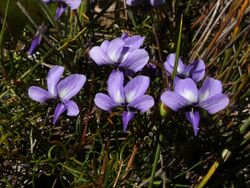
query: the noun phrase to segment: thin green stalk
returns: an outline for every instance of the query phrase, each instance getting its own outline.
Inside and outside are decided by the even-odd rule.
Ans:
[[[13,187],[9,181],[8,181],[6,177],[3,177],[3,182],[6,183],[6,187],[9,188],[13,188]]]
[[[153,187],[153,183],[154,179],[157,166],[160,155],[161,145],[161,143],[163,139],[163,135],[161,134],[160,133],[159,140],[157,146],[156,152],[154,160],[153,169],[152,167],[151,175],[150,179],[149,188],[152,188]]]
[[[9,7],[10,0],[7,0],[7,4],[6,6],[4,18],[1,30],[0,37],[0,62],[2,62],[3,71],[3,75],[7,75],[7,71],[6,70],[4,61],[3,52],[2,48],[4,39],[2,38],[4,38],[4,34],[7,22],[8,11]]]
[[[53,27],[55,27],[57,23],[56,23],[55,19],[51,13],[50,9],[49,8],[44,2],[40,1],[38,1],[39,3],[39,5],[43,12],[46,16],[49,21]]]
[[[161,146],[160,144],[163,138],[163,136],[164,135],[160,134],[159,139],[157,146],[155,157],[150,179],[149,188],[151,188],[153,187],[153,183],[154,179],[157,166],[160,155]],[[179,32],[178,40],[177,44],[176,55],[174,66],[174,70],[172,76],[173,79],[175,77],[177,73],[178,61],[180,52],[181,44],[182,29],[183,17],[184,16],[181,16]]]
[[[250,124],[250,116],[240,127],[240,132],[242,135],[249,126]]]
[[[182,30],[183,20],[183,16],[181,15],[180,25],[179,32],[178,40],[177,44],[176,55],[174,64],[174,68],[172,76],[172,79],[174,79],[174,77],[175,77],[177,73],[178,61],[180,53],[181,43]]]
[[[174,177],[174,179],[176,179],[184,175],[188,172],[195,168],[201,164],[202,164],[203,161],[202,160],[200,161],[194,165],[190,168],[182,172]]]
[[[130,11],[132,10],[128,10],[127,12],[129,17],[131,20],[135,28],[137,28],[137,24],[135,20],[132,12]]]
[[[219,163],[216,159],[216,161],[214,161],[213,165],[212,165],[207,173],[200,183],[197,185],[197,188],[203,188],[206,184],[208,181],[212,176],[215,172],[219,165]]]
[[[3,22],[0,35],[0,49],[2,49],[2,45],[4,33],[7,21],[8,10],[9,8],[9,2],[11,1],[7,0],[7,2],[6,9],[4,10],[6,10],[5,13]]]
[[[192,0],[189,0],[188,3],[187,7],[185,11],[185,15],[188,15],[190,11],[191,3],[192,5]]]
[[[224,71],[226,67],[226,65],[230,57],[231,57],[232,49],[230,49],[225,52],[225,56],[220,68],[218,76],[219,78]]]

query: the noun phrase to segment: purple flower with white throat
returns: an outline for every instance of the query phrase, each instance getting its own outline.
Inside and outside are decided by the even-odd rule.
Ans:
[[[149,55],[145,49],[140,49],[140,47],[143,43],[144,39],[145,38],[138,35],[137,35],[130,37],[128,37],[125,33],[122,37],[116,38],[110,41],[106,40],[102,42],[103,43],[99,46],[94,46],[89,52],[89,54],[92,60],[98,65],[114,65],[117,67],[135,72],[137,72],[141,70],[147,63],[149,59]]]
[[[225,108],[229,103],[229,99],[226,95],[222,93],[222,85],[220,81],[212,78],[207,78],[203,83],[202,88],[198,89],[196,84],[191,78],[181,79],[175,76],[174,83],[174,91],[166,91],[162,94],[161,99],[164,104],[174,111],[177,111],[182,108],[186,108],[186,114],[185,112],[186,117],[193,127],[195,135],[197,135],[200,118],[199,111],[196,109],[200,108],[205,109],[209,114],[213,114]]]
[[[191,78],[196,82],[198,82],[204,77],[205,73],[205,64],[203,60],[198,60],[189,65],[185,66],[180,58],[178,60],[177,73],[176,77],[177,76],[181,78],[186,78],[190,77]],[[169,54],[164,64],[164,66],[167,71],[170,75],[172,75],[174,70],[174,65],[176,56],[174,53],[170,53],[172,54]]]
[[[60,81],[59,81],[64,71],[64,67],[58,66],[53,66],[49,71],[47,77],[47,83],[48,91],[41,88],[37,86],[31,86],[29,89],[28,94],[30,98],[38,102],[43,103],[47,102],[49,100],[54,99],[58,99],[60,100],[59,104],[57,104],[53,118],[53,124],[55,124],[60,115],[67,110],[67,115],[70,116],[77,116],[79,113],[79,109],[77,105],[74,101],[70,99],[77,94],[83,86],[86,80],[85,76],[81,74],[73,74],[67,77]]]
[[[94,101],[97,106],[103,110],[108,111],[112,111],[116,107],[121,106],[125,107],[122,115],[123,129],[125,132],[129,123],[134,116],[136,108],[138,110],[142,113],[146,112],[150,108],[154,105],[154,101],[152,97],[148,95],[144,95],[149,86],[150,81],[149,77],[143,76],[138,76],[130,80],[124,87],[124,74],[119,71],[113,71],[110,75],[108,79],[107,85],[108,95],[101,93],[96,94]]]

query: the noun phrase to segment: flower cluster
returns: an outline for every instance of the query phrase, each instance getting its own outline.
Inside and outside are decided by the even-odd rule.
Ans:
[[[161,99],[163,103],[174,111],[177,111],[182,108],[185,108],[186,112],[186,117],[193,127],[195,135],[197,135],[200,118],[198,108],[205,109],[208,113],[213,114],[225,108],[229,103],[229,98],[224,94],[222,94],[222,85],[220,81],[212,78],[207,77],[203,83],[200,89],[197,88],[197,83],[204,77],[205,73],[205,63],[201,60],[196,61],[186,66],[185,67],[180,58],[179,60],[178,58],[177,75],[174,79],[174,91],[167,90],[162,94]],[[164,64],[165,68],[169,74],[172,74],[175,60],[175,54],[170,54]]]
[[[111,65],[114,69],[109,76],[107,83],[107,90],[108,94],[100,93],[96,94],[94,100],[96,106],[103,110],[110,112],[118,107],[122,108],[122,118],[123,130],[126,131],[129,123],[134,117],[137,111],[144,113],[154,106],[154,100],[152,96],[145,94],[150,84],[150,78],[143,75],[138,75],[132,78],[126,77],[124,72],[131,71],[135,74],[139,72],[148,62],[149,56],[146,50],[142,47],[145,38],[137,35],[131,37],[124,33],[123,35],[110,41],[106,40],[99,46],[92,47],[89,52],[90,58],[98,65]],[[226,95],[222,93],[222,83],[218,80],[208,77],[204,81],[199,89],[197,85],[203,78],[205,74],[205,64],[202,60],[198,60],[188,65],[184,65],[180,57],[177,62],[177,70],[176,75],[173,81],[174,90],[166,90],[161,96],[161,101],[168,107],[174,111],[184,108],[186,117],[193,127],[195,135],[197,135],[200,118],[199,109],[203,109],[212,114],[216,113],[226,107],[229,103],[229,99]],[[55,124],[59,116],[67,110],[67,116],[75,116],[79,114],[79,109],[77,105],[71,98],[77,94],[83,86],[86,80],[85,76],[81,74],[73,74],[59,81],[65,69],[60,66],[53,66],[48,73],[47,80],[48,91],[36,86],[30,87],[28,94],[33,100],[44,103],[52,99],[59,99],[59,103],[56,108],[53,119],[53,123]],[[168,76],[172,75],[174,70],[176,54],[169,54],[164,64]]]
[[[120,37],[109,41],[105,40],[100,46],[95,46],[90,50],[89,54],[96,64],[101,65],[113,65],[119,70],[114,70],[110,75],[107,83],[109,96],[105,94],[101,93],[96,94],[95,99],[95,104],[100,108],[106,111],[110,111],[118,106],[122,106],[124,109],[122,116],[123,130],[126,131],[128,124],[133,118],[135,113],[135,109],[139,110],[142,114],[154,105],[154,101],[152,97],[148,95],[144,95],[149,86],[150,81],[149,77],[143,76],[138,76],[132,79],[123,87],[124,83],[124,75],[123,70],[129,70],[135,72],[133,73],[140,71],[147,63],[149,59],[149,55],[145,49],[140,49],[144,41],[144,37],[137,35],[130,37],[126,34],[124,34]]]

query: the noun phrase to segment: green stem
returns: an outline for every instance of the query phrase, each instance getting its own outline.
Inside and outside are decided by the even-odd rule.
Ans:
[[[247,128],[248,126],[249,128],[250,122],[250,116],[240,127],[240,133],[243,134],[244,134],[244,133]]]
[[[5,64],[3,49],[4,38],[4,34],[6,29],[7,21],[8,12],[9,8],[10,0],[7,0],[7,3],[5,11],[4,19],[3,21],[1,30],[0,35],[0,61],[2,64],[3,70],[3,74],[4,76],[2,77],[6,78],[7,76],[7,72]]]
[[[172,76],[172,79],[174,79],[174,77],[175,77],[177,73],[178,61],[180,52],[181,44],[182,29],[183,21],[183,16],[181,15],[180,25],[179,32],[178,40],[177,44],[176,55],[174,64],[174,68]]]
[[[185,11],[185,15],[188,15],[189,13],[192,2],[192,0],[189,0],[188,3],[187,7]]]
[[[156,152],[154,160],[153,169],[152,167],[151,175],[150,179],[149,188],[152,188],[153,187],[153,183],[154,179],[157,166],[158,162],[160,156],[161,144],[163,137],[162,133],[161,135],[160,133],[159,140],[157,146]]]

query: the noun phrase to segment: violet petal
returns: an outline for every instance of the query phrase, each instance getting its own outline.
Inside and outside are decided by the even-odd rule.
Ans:
[[[136,49],[129,53],[126,58],[122,60],[121,64],[118,66],[121,67],[126,68],[135,72],[137,72],[141,70],[147,63],[149,59],[149,56],[146,50],[142,49]]]
[[[131,102],[139,96],[140,96],[144,95],[149,86],[150,78],[146,76],[137,76],[128,82],[124,88],[125,96],[126,96],[126,100],[129,104]]]
[[[108,40],[104,40],[101,45],[102,46],[100,46],[105,53],[107,52],[108,47],[110,43]]]
[[[187,65],[182,73],[183,74],[187,76],[187,77],[191,77],[195,82],[198,82],[204,77],[205,73],[205,64],[203,60],[198,60],[193,63],[188,65]]]
[[[96,46],[92,48],[91,49],[89,52],[89,54],[91,58],[95,63],[99,65],[110,64],[114,64],[114,62],[112,62],[112,59],[111,61],[105,52],[102,47]]]
[[[222,93],[222,85],[221,81],[211,78],[207,78],[203,83],[202,87],[199,90],[199,102],[200,102],[204,101],[213,96],[218,94]]]
[[[175,60],[176,56],[175,53],[172,53],[168,55],[166,61],[164,62],[164,66],[167,72],[171,75],[172,75],[174,68]],[[185,67],[181,59],[179,57],[177,68],[177,75],[181,74],[183,71]]]
[[[123,129],[124,132],[126,132],[129,122],[131,121],[134,116],[134,112],[128,111],[124,111],[122,115]]]
[[[96,105],[97,106],[101,109],[106,111],[110,111],[115,107],[120,105],[120,104],[115,102],[111,97],[107,95],[102,93],[98,93],[97,95],[96,93],[96,97],[95,95],[94,101]]]
[[[57,87],[59,96],[61,99],[68,100],[70,99],[80,91],[84,84],[86,80],[86,77],[84,75],[80,74],[73,74],[69,76],[68,76],[58,83]]]
[[[116,39],[111,40],[107,49],[107,53],[109,58],[115,63],[117,63],[120,58],[121,58],[124,45],[124,41],[120,38],[116,38]]]
[[[110,75],[108,79],[108,84],[107,82],[108,88],[108,92],[112,99],[116,102],[121,104],[125,102],[124,90],[123,87],[124,77],[123,72],[118,71],[114,70]]]
[[[145,39],[145,37],[141,37],[140,35],[136,35],[129,37],[129,36],[124,38],[125,46],[131,48],[137,48],[137,49],[141,47]]]
[[[31,86],[28,91],[28,94],[30,98],[38,102],[44,103],[48,101],[48,100],[53,98],[53,96],[47,91],[39,87],[35,86]]]
[[[166,2],[165,0],[150,0],[150,4],[153,6],[158,6]]]
[[[67,115],[70,116],[77,116],[79,113],[79,109],[77,105],[74,101],[70,100],[64,100],[63,102],[67,109]]]
[[[53,124],[55,124],[61,114],[66,111],[66,107],[63,103],[59,103],[56,107],[53,118]]]
[[[56,8],[55,20],[58,20],[62,15],[65,11],[66,10],[66,6],[60,5]]]
[[[190,101],[189,101],[185,98],[177,93],[172,91],[165,91],[161,96],[161,100],[163,103],[174,111],[177,111],[182,108],[190,105]]]
[[[200,116],[198,111],[193,111],[193,109],[189,110],[191,111],[188,111],[185,113],[186,117],[191,124],[193,128],[195,136],[197,136],[199,123],[200,121]]]
[[[199,102],[198,106],[205,109],[206,110],[211,114],[217,113],[219,111],[225,108],[229,103],[229,98],[224,94],[219,94],[212,96],[201,102]]]
[[[66,3],[64,4],[67,4],[70,8],[71,10],[75,10],[76,9],[80,6],[81,2],[81,0],[63,0],[62,1]]]
[[[37,46],[41,43],[42,37],[42,36],[38,31],[32,41],[31,45],[28,51],[28,55],[32,55]]]
[[[145,0],[127,0],[126,3],[128,5],[133,6],[137,6],[143,3],[145,3]]]
[[[150,109],[154,104],[154,100],[153,97],[152,97],[148,95],[142,95],[144,96],[140,96],[136,98],[130,103],[129,102],[128,107],[132,107],[137,109],[140,110],[141,113],[143,113]]]
[[[174,80],[174,91],[185,98],[189,101],[190,101],[190,104],[199,102],[198,101],[198,90],[196,84],[193,80],[189,78],[183,79],[181,79],[177,77],[175,77]]]
[[[51,94],[52,95],[56,97],[58,95],[57,91],[57,87],[56,87],[64,71],[64,67],[60,66],[56,66],[58,65],[54,66],[49,70],[47,77],[47,84],[48,90]]]

